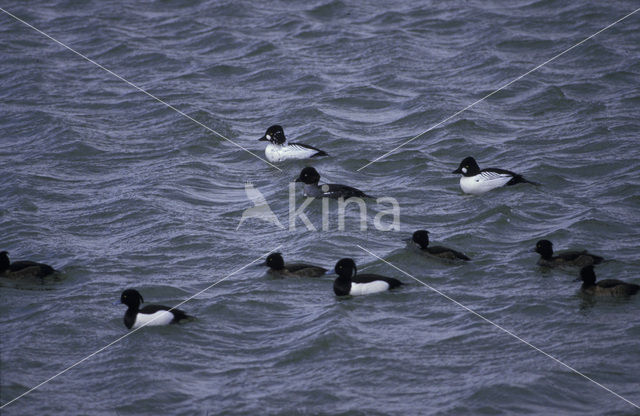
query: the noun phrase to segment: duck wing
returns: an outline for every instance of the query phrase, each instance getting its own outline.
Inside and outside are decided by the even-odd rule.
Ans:
[[[558,257],[565,261],[569,261],[574,262],[578,260],[583,256],[583,260],[587,261],[593,264],[599,264],[604,260],[603,257],[591,254],[586,250],[568,250],[559,252],[558,252],[556,257]]]
[[[26,277],[30,276],[35,277],[39,277],[41,278],[51,274],[55,273],[55,269],[48,265],[31,261],[18,261],[10,264],[9,268],[9,272],[15,277]]]
[[[302,150],[312,150],[318,152],[313,155],[309,157],[326,156],[328,156],[329,155],[325,152],[315,147],[301,143],[291,142],[287,144],[289,145],[288,146]]]
[[[357,189],[346,185],[336,184],[321,185],[324,186],[328,186],[328,190],[324,194],[325,196],[333,198],[338,198],[343,197],[345,200],[351,197],[368,198],[372,198],[372,197]]]
[[[597,288],[605,290],[609,293],[613,295],[621,295],[619,296],[633,295],[640,291],[640,285],[629,283],[615,279],[607,279],[596,282]]]
[[[11,263],[9,267],[9,271],[19,271],[26,268],[32,267],[36,267],[40,268],[43,272],[47,272],[47,274],[52,273],[55,271],[51,266],[41,263],[30,261],[17,261]]]
[[[458,259],[468,261],[471,259],[462,253],[452,249],[446,247],[438,246],[430,246],[426,250],[431,254],[443,258],[452,259],[450,260]]]
[[[556,253],[556,257],[558,257],[564,260],[571,261],[575,260],[577,258],[582,255],[587,254],[586,250],[564,250]]]
[[[487,180],[507,180],[506,186],[514,185],[520,183],[528,183],[536,185],[540,185],[538,183],[530,181],[526,179],[521,175],[511,171],[503,169],[497,168],[488,168],[481,170],[480,175]]]
[[[325,275],[327,271],[327,269],[318,266],[301,263],[294,263],[290,264],[286,264],[285,269],[302,277],[319,277]]]
[[[610,288],[622,285],[629,285],[629,284],[623,281],[615,279],[605,279],[597,282],[596,285],[602,288]]]

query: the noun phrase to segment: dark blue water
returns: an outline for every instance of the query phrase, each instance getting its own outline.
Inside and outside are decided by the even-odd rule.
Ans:
[[[240,414],[476,414],[637,414],[638,409],[363,251],[361,245],[634,403],[640,403],[639,299],[589,299],[580,295],[575,271],[545,271],[536,266],[535,241],[547,237],[559,248],[586,248],[612,260],[595,269],[599,277],[639,282],[638,236],[640,232],[640,12],[620,23],[365,169],[357,169],[637,8],[638,1],[582,2],[538,1],[364,4],[344,1],[278,2],[75,2],[59,0],[42,5],[10,1],[2,7],[230,139],[264,157],[264,142],[257,141],[271,124],[282,124],[289,139],[320,147],[331,155],[312,162],[326,181],[354,185],[378,197],[395,197],[400,207],[399,231],[379,231],[373,219],[390,206],[369,201],[364,232],[355,207],[348,207],[344,230],[339,227],[336,202],[329,204],[329,231],[322,231],[322,203],[316,200],[305,211],[317,231],[311,231],[299,220],[289,228],[289,184],[309,162],[280,163],[277,170],[8,16],[0,12],[0,227],[0,249],[9,251],[12,258],[44,261],[63,271],[58,282],[1,282],[0,401],[2,405],[127,333],[122,323],[124,305],[112,305],[124,288],[136,287],[148,302],[175,305],[278,247],[287,261],[305,260],[331,268],[340,257],[353,257],[362,269],[396,277],[409,284],[399,291],[359,298],[336,299],[330,276],[316,280],[274,279],[258,266],[244,268],[180,307],[199,319],[177,327],[143,328],[2,409],[2,414]],[[450,173],[469,154],[483,167],[496,166],[520,172],[543,186],[518,185],[476,197],[461,194],[458,176]],[[469,264],[450,264],[420,256],[402,241],[418,228],[428,229],[435,243],[452,246],[474,258]],[[252,218],[237,228],[243,211],[253,205],[244,191],[247,181],[262,193],[285,228]],[[299,187],[293,201],[298,208],[304,201]]]

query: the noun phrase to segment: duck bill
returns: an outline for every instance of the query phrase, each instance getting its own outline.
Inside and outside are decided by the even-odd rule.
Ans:
[[[454,174],[462,174],[462,170],[459,168],[453,171],[451,172]]]
[[[294,181],[295,182],[303,182],[302,178],[301,177],[297,177]]]
[[[262,137],[257,140],[259,141],[268,141],[268,138],[267,140],[266,135],[262,136]]]

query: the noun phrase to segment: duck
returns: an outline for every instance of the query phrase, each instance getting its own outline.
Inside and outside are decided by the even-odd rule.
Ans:
[[[464,254],[455,250],[446,247],[438,246],[429,246],[429,232],[426,230],[416,230],[412,236],[412,241],[419,246],[421,252],[426,253],[439,258],[451,260],[461,260],[468,261],[471,259]]]
[[[596,277],[593,265],[586,265],[580,271],[580,276],[574,280],[577,281],[582,281],[581,291],[586,294],[593,295],[624,296],[630,296],[636,294],[640,289],[640,285],[626,282],[615,279],[607,279],[596,282]]]
[[[301,263],[285,263],[281,253],[276,252],[269,255],[263,265],[269,267],[271,272],[287,277],[320,277],[326,275],[328,269],[313,265]]]
[[[193,319],[193,317],[188,315],[181,310],[161,305],[147,305],[140,309],[140,304],[144,302],[142,295],[136,289],[126,289],[121,293],[120,303],[125,304],[128,308],[124,316],[124,324],[129,329],[136,329],[142,326],[160,326],[178,323],[187,320]]]
[[[52,274],[57,273],[55,269],[47,264],[34,262],[29,260],[10,262],[7,250],[0,253],[0,276],[15,279],[42,278]]]
[[[544,239],[537,242],[534,251],[541,255],[538,261],[538,265],[545,267],[552,267],[572,266],[581,267],[599,264],[604,260],[603,257],[588,253],[587,250],[575,251],[563,251],[554,256],[553,245],[551,241]]]
[[[494,189],[505,186],[509,186],[521,183],[527,183],[535,185],[539,185],[538,183],[527,180],[521,175],[504,169],[496,168],[492,168],[480,169],[476,161],[473,157],[469,156],[462,160],[458,168],[451,173],[463,174],[460,180],[460,187],[464,193],[476,195],[482,194]]]
[[[349,258],[343,258],[336,263],[334,270],[338,277],[334,280],[333,289],[336,296],[355,296],[371,294],[387,291],[401,286],[403,283],[397,279],[374,274],[357,274],[357,268],[353,259]]]
[[[304,196],[318,198],[331,198],[335,199],[342,198],[347,199],[352,197],[365,198],[373,198],[358,189],[349,186],[338,184],[327,184],[319,185],[320,175],[314,167],[304,167],[299,176],[294,181],[304,183]]]
[[[257,140],[262,141],[268,141],[269,143],[265,150],[265,156],[269,162],[275,163],[291,159],[305,159],[323,156],[329,156],[326,152],[312,146],[300,143],[288,142],[285,136],[283,128],[279,125],[273,125],[267,129],[266,134]]]

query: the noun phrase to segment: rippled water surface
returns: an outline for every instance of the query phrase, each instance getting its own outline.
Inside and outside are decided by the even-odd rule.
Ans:
[[[143,328],[2,409],[6,415],[65,414],[359,414],[364,415],[447,414],[638,414],[635,407],[360,249],[360,245],[634,403],[640,403],[640,299],[588,299],[579,295],[575,271],[545,271],[536,266],[535,241],[547,237],[559,248],[586,248],[613,260],[597,267],[597,276],[639,282],[638,236],[640,231],[640,12],[625,20],[368,167],[357,169],[639,7],[636,1],[398,2],[388,3],[315,0],[307,2],[212,1],[208,2],[78,2],[58,0],[43,5],[9,0],[2,7],[262,158],[265,144],[257,140],[271,124],[282,124],[289,139],[323,148],[331,157],[278,164],[279,171],[5,14],[0,12],[0,191],[0,247],[14,258],[44,261],[61,270],[60,281],[44,283],[0,281],[1,346],[0,399],[2,405],[125,334],[123,305],[113,305],[124,288],[136,287],[148,302],[173,305],[226,278],[181,307],[199,319],[181,326]],[[400,205],[400,230],[378,231],[373,219],[390,205],[369,202],[366,229],[361,231],[355,206],[348,207],[345,230],[338,229],[337,203],[329,204],[329,231],[322,231],[322,203],[316,200],[304,211],[318,231],[310,232],[300,219],[289,229],[289,182],[310,162],[326,181],[355,185],[377,197],[394,197]],[[408,284],[396,292],[339,300],[332,293],[332,279],[275,279],[255,265],[237,271],[279,245],[286,261],[305,260],[331,268],[340,257],[354,257],[360,269],[395,276]],[[463,195],[453,171],[465,156],[474,155],[481,166],[512,169],[543,185],[507,187],[481,196]],[[402,241],[418,228],[429,229],[434,242],[458,248],[474,259],[467,264],[449,264],[421,256]],[[244,190],[247,181],[260,191],[286,229],[253,218],[238,226],[243,211],[252,206]],[[297,188],[296,207],[305,201]]]

